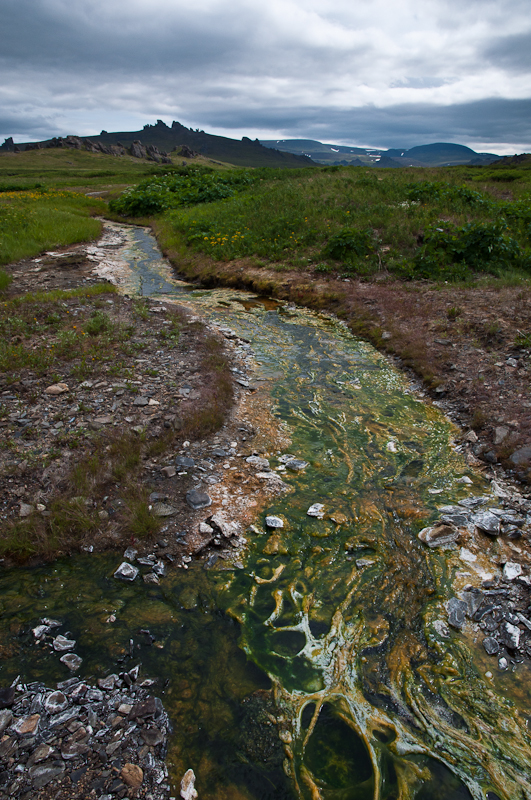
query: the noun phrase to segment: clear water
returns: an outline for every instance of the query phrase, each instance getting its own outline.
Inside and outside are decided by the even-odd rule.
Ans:
[[[84,674],[97,676],[122,664],[142,663],[144,672],[159,678],[159,692],[176,726],[169,757],[175,780],[190,766],[196,772],[200,798],[296,798],[332,800],[445,800],[526,797],[531,754],[524,710],[530,706],[526,681],[487,680],[485,670],[497,671],[473,639],[455,631],[446,639],[439,632],[454,579],[469,568],[456,551],[428,551],[417,539],[418,531],[437,517],[437,506],[489,490],[481,476],[471,471],[452,447],[453,427],[438,409],[419,401],[403,376],[370,346],[353,338],[337,320],[298,309],[289,309],[230,290],[199,291],[175,279],[147,232],[128,230],[129,243],[122,253],[131,267],[128,292],[175,296],[215,321],[228,325],[253,345],[257,376],[269,380],[276,416],[290,429],[290,452],[310,463],[304,472],[287,474],[293,492],[266,509],[286,521],[282,530],[258,535],[251,537],[244,569],[230,572],[198,567],[168,575],[160,586],[124,585],[112,579],[118,556],[82,556],[32,570],[19,570],[1,577],[2,626],[0,679],[40,677],[50,682],[65,677],[55,657],[34,647],[29,629],[44,614],[62,619],[78,642]],[[324,519],[310,518],[306,512],[313,503],[324,504]],[[469,488],[457,482],[465,473],[474,481]],[[280,720],[281,740],[269,717]],[[112,612],[117,622],[105,622]]]

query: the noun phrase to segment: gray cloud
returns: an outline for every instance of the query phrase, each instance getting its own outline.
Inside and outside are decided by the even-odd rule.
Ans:
[[[317,0],[270,0],[267,5],[250,0],[197,0],[193,5],[180,0],[4,0],[0,32],[0,67],[3,78],[0,88],[0,134],[19,141],[69,133],[91,134],[106,130],[133,130],[159,117],[230,135],[246,133],[267,138],[307,137],[386,146],[410,146],[428,141],[449,140],[473,145],[479,141],[502,147],[531,143],[529,119],[531,34],[521,33],[513,20],[526,19],[527,0],[404,0],[399,6],[391,0],[329,0],[325,7]]]
[[[531,31],[524,33],[501,37],[492,42],[484,49],[483,53],[485,58],[488,62],[502,67],[507,70],[518,73],[531,71]]]

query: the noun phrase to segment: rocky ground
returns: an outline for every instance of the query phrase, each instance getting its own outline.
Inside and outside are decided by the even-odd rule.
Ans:
[[[28,684],[18,683],[0,691],[0,798],[19,797],[25,800],[70,800],[74,798],[144,798],[148,800],[164,800],[170,793],[167,770],[164,761],[170,724],[160,700],[149,693],[149,688],[156,682],[149,678],[140,679],[138,667],[127,672],[108,676],[92,686],[74,677],[59,683],[54,691],[39,683]]]
[[[253,362],[251,348],[228,329],[208,329],[194,317],[168,303],[146,300],[138,301],[111,292],[87,300],[76,296],[63,301],[61,311],[71,328],[84,329],[95,312],[106,316],[114,330],[128,330],[127,343],[112,342],[111,350],[92,366],[88,377],[79,374],[80,358],[55,360],[48,370],[25,368],[0,375],[0,401],[2,405],[0,465],[0,515],[5,521],[25,520],[31,525],[54,514],[53,502],[59,495],[74,513],[85,512],[94,523],[77,546],[89,551],[131,545],[143,555],[146,548],[185,566],[192,556],[213,547],[220,558],[231,556],[245,543],[240,533],[270,495],[287,488],[278,475],[256,461],[272,445],[284,443],[269,417],[266,390],[252,383]],[[99,283],[88,247],[81,246],[13,266],[12,295],[39,290],[70,289]],[[131,507],[116,460],[130,455],[115,448],[129,437],[141,439],[140,462],[134,476],[144,494],[150,518],[158,523],[147,527],[147,533],[160,532],[157,541],[142,542],[142,535],[131,534]],[[198,409],[205,409],[217,398],[216,373],[206,368],[213,338],[224,343],[221,348],[231,379],[231,398],[226,399],[226,422],[218,433],[206,436],[189,425]],[[104,478],[79,491],[71,484],[76,465],[88,457],[99,458],[98,471]],[[61,332],[45,336],[33,331],[22,340],[27,351],[38,348],[45,337],[47,349],[60,345]],[[218,524],[200,526],[199,522],[213,516]]]

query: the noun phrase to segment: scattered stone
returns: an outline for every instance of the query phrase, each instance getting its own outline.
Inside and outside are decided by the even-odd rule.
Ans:
[[[503,640],[508,648],[516,650],[519,646],[521,633],[520,629],[515,625],[506,621],[500,627]]]
[[[299,471],[305,469],[310,464],[307,462],[302,460],[296,459],[291,459],[291,460],[284,462],[287,468],[293,471]]]
[[[21,717],[12,725],[13,730],[21,737],[27,737],[34,736],[37,732],[39,726],[40,714],[35,714]]]
[[[494,435],[494,445],[498,445],[502,443],[509,433],[509,429],[505,427],[501,426],[495,428]]]
[[[159,576],[152,572],[144,575],[143,574],[143,579],[145,583],[159,585],[160,583]]]
[[[59,395],[70,391],[68,386],[64,383],[60,383],[49,386],[45,389],[45,393],[49,395]]]
[[[270,463],[267,459],[257,456],[252,456],[246,457],[245,462],[261,470],[270,469]]]
[[[183,456],[177,456],[175,459],[175,463],[176,467],[183,468],[195,468],[195,462],[192,458]]]
[[[138,552],[135,548],[131,547],[128,547],[124,552],[123,556],[126,560],[130,561],[134,561],[138,554]]]
[[[148,406],[149,402],[149,398],[144,396],[138,396],[140,397],[136,397],[133,403],[134,406],[145,407],[143,406]]]
[[[465,440],[469,442],[474,444],[478,442],[478,437],[475,431],[471,430],[465,435]]]
[[[198,794],[195,788],[195,775],[192,769],[189,769],[184,775],[181,781],[180,791],[180,795],[183,800],[195,800],[198,798]]]
[[[424,528],[418,534],[419,539],[431,548],[445,548],[453,547],[459,536],[459,531],[454,525],[448,524],[437,524],[437,525]]]
[[[497,536],[501,533],[500,522],[499,518],[496,515],[489,511],[485,511],[474,515],[473,521],[477,528],[490,535]]]
[[[63,663],[73,672],[77,671],[81,665],[82,659],[77,655],[73,653],[68,653],[64,655],[59,659]]]
[[[531,446],[525,446],[518,449],[510,456],[510,460],[513,464],[518,466],[527,465],[531,463]]]
[[[316,504],[311,505],[307,512],[307,516],[314,517],[319,519],[323,519],[324,515],[324,508],[325,508],[324,504],[318,503],[314,503]]]
[[[166,466],[161,469],[161,472],[165,477],[170,478],[175,476],[176,475],[176,471],[175,467],[171,466]]]
[[[282,519],[277,516],[271,515],[265,517],[265,522],[266,526],[270,528],[279,528],[279,529],[284,527],[284,523]]]
[[[161,517],[167,517],[175,515],[177,513],[177,509],[172,506],[171,505],[159,502],[155,502],[152,508],[152,512],[154,516]]]
[[[485,637],[483,640],[483,645],[485,650],[487,654],[492,656],[497,655],[500,649],[500,645],[496,639],[492,637]]]
[[[506,562],[503,569],[503,577],[505,580],[512,581],[514,580],[522,574],[522,566],[514,562]]]
[[[54,650],[58,652],[62,652],[66,651],[73,650],[76,644],[76,640],[70,640],[60,634],[53,641],[53,646]]]
[[[236,523],[226,521],[219,513],[208,518],[208,522],[214,530],[219,532],[226,538],[228,539],[239,534],[239,525]]]
[[[63,711],[68,707],[68,700],[62,691],[56,691],[47,696],[44,702],[44,707],[46,711],[52,715]]]
[[[0,688],[0,709],[5,709],[13,705],[14,700],[15,696],[15,689],[12,685],[11,687]]]
[[[194,490],[190,490],[186,495],[186,502],[192,509],[196,510],[210,506],[213,503],[210,497],[207,493]]]
[[[125,784],[137,790],[142,785],[144,776],[141,768],[137,765],[127,762],[121,770],[120,775]]]
[[[20,503],[19,517],[24,518],[28,517],[33,513],[34,509],[35,508],[31,505],[26,503]]]
[[[139,573],[138,568],[124,561],[118,568],[114,573],[115,578],[127,581],[134,581]]]
[[[454,597],[449,600],[447,604],[448,616],[448,623],[453,627],[459,630],[462,628],[466,620],[467,606],[465,602]]]

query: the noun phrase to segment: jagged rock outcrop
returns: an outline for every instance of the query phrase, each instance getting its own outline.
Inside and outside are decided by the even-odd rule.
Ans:
[[[26,151],[48,148],[63,148],[74,149],[117,156],[131,155],[135,157],[154,161],[158,163],[172,163],[166,152],[160,150],[154,145],[143,145],[141,141],[137,140],[127,149],[120,141],[115,144],[105,144],[76,136],[70,135],[66,137],[55,137],[46,141],[26,145]],[[4,144],[5,149],[11,149],[17,152],[21,151],[8,139]]]
[[[186,145],[182,144],[184,145],[179,145],[175,146],[172,152],[179,156],[186,158],[193,158],[197,157],[201,154],[197,152]]]

